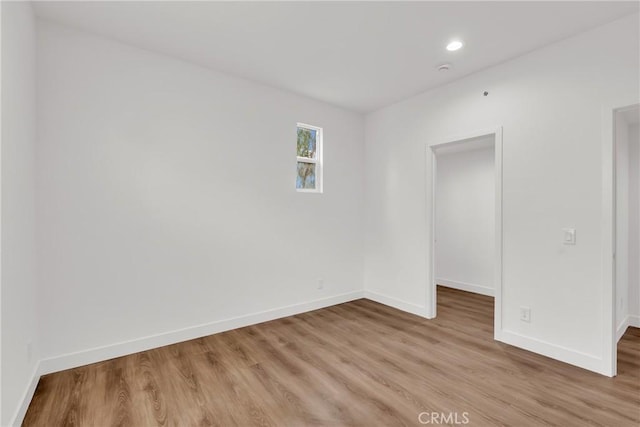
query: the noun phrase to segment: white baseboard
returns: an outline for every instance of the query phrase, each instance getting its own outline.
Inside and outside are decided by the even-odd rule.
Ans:
[[[604,366],[601,358],[544,341],[529,337],[511,331],[503,330],[496,334],[496,340],[514,346],[539,354],[607,376],[612,376]]]
[[[426,307],[407,302],[372,291],[364,291],[364,297],[373,301],[413,314],[423,317],[428,318]]]
[[[626,331],[626,330],[629,325],[629,316],[628,316],[620,322],[616,329],[616,342],[618,342],[622,337]]]
[[[363,291],[356,291],[303,303],[278,308],[190,327],[136,339],[72,353],[64,354],[54,357],[41,360],[40,365],[40,371],[41,375],[81,366],[131,354],[192,339],[289,316],[363,298]]]
[[[620,340],[626,331],[628,327],[633,327],[640,328],[640,316],[636,315],[627,315],[625,319],[618,325],[616,332],[616,341]]]
[[[479,294],[494,297],[494,289],[490,287],[462,282],[441,278],[436,278],[436,284],[442,286]]]
[[[9,425],[13,427],[17,427],[21,425],[23,421],[30,403],[32,399],[41,375],[40,370],[40,364],[36,362],[32,375],[31,379],[22,397],[20,406],[17,408],[16,412],[12,418]]]

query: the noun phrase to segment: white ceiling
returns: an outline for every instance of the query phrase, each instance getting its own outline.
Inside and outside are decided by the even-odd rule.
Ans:
[[[580,32],[638,11],[638,2],[286,2],[35,2],[37,16],[99,34],[150,50],[170,55],[208,67],[304,95],[359,112],[369,112]],[[453,38],[463,39],[466,47],[456,52],[446,52],[445,45]],[[452,63],[452,70],[440,73],[434,68],[442,62]]]

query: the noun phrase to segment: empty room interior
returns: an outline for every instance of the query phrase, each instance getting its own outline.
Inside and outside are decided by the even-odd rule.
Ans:
[[[431,425],[514,426],[640,426],[640,10],[638,1],[498,2],[426,2],[1,1],[0,290],[0,426],[408,426]]]

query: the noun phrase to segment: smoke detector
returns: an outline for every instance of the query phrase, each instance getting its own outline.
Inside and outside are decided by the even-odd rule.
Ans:
[[[446,63],[438,66],[437,69],[439,71],[447,71],[451,68],[451,64]]]

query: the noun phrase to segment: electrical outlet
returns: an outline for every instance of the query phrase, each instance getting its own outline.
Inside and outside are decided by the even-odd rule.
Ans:
[[[324,289],[324,279],[320,278],[317,281],[317,289],[320,290]]]
[[[529,323],[531,320],[531,309],[528,307],[520,307],[520,319],[521,321]]]
[[[566,245],[575,245],[576,243],[576,230],[573,228],[564,228],[562,229],[563,233],[563,243]]]

